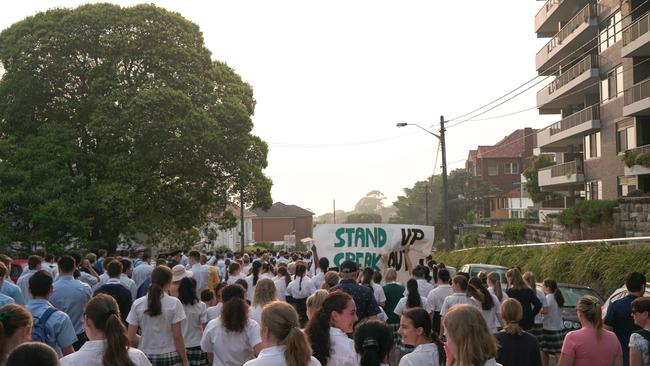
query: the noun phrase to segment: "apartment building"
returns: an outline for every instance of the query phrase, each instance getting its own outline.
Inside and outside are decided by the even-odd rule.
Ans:
[[[542,203],[543,208],[562,208],[572,204],[578,199],[614,199],[634,191],[650,192],[650,101],[650,3],[642,0],[547,0],[535,17],[535,32],[539,38],[551,38],[535,57],[538,75],[552,76],[552,81],[537,93],[537,104],[540,114],[558,114],[558,121],[538,131],[536,153],[553,153],[556,157],[556,165],[541,170],[537,173],[541,190],[560,194],[562,198]],[[648,154],[648,167],[642,165],[644,154]],[[622,161],[625,156],[629,167]]]
[[[482,218],[501,219],[512,218],[509,199],[515,198],[520,190],[520,173],[530,166],[530,161],[535,145],[535,130],[526,127],[513,132],[494,145],[481,145],[475,150],[470,150],[466,162],[466,170],[475,176],[480,177],[482,182],[495,188],[494,193],[481,199],[481,207],[476,207],[477,211]]]

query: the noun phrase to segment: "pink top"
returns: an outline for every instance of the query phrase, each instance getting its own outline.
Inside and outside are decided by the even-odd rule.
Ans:
[[[582,329],[570,332],[566,335],[561,352],[574,358],[573,366],[611,365],[613,365],[615,359],[622,356],[621,346],[617,338],[613,332],[603,329],[602,328],[600,340],[596,336],[596,330],[592,328],[580,328]]]

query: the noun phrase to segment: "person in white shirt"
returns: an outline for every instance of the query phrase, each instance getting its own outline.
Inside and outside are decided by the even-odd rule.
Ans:
[[[425,278],[425,266],[418,265],[413,269],[412,274],[413,278],[417,279],[418,286],[418,290],[421,296],[427,297],[430,292],[436,287],[428,282]],[[408,289],[405,289],[404,296],[408,296]],[[410,269],[410,259],[406,262],[408,262]],[[407,255],[406,258],[410,258]]]
[[[307,315],[308,319],[313,318],[321,308],[323,303],[325,299],[329,293],[327,290],[319,289],[309,296],[306,303],[307,311]]]
[[[200,345],[203,330],[208,322],[206,305],[200,301],[196,296],[196,280],[192,277],[185,277],[180,281],[180,285],[178,289],[178,298],[183,305],[186,317],[181,324],[182,332],[188,359],[190,365],[208,365],[208,358],[206,353],[201,350]],[[190,252],[190,261],[192,257],[192,252]]]
[[[222,256],[223,255],[217,255],[216,266],[218,273],[220,278],[225,278],[226,272],[226,266],[225,261]]]
[[[404,344],[415,347],[413,351],[405,355],[400,359],[399,366],[421,366],[425,365],[438,366],[445,366],[445,353],[443,345],[435,331],[433,331],[429,315],[426,310],[419,308],[413,308],[403,312],[400,318],[400,322],[399,333]]]
[[[276,300],[276,291],[274,283],[271,279],[266,278],[262,278],[257,283],[252,301],[252,306],[250,314],[250,317],[260,324],[262,311],[265,305],[269,304],[271,302]]]
[[[287,294],[299,315],[299,317],[301,324],[305,324],[307,320],[306,307],[306,300],[315,290],[312,283],[308,277],[306,277],[306,266],[302,263],[298,263],[296,266],[295,276],[294,280],[289,283],[286,290]]]
[[[496,296],[500,303],[504,301],[509,298],[506,292],[502,290],[501,276],[496,272],[490,272],[487,277],[488,289],[490,293]]]
[[[541,345],[543,340],[543,321],[542,316],[547,313],[548,309],[548,305],[546,296],[542,290],[538,288],[536,282],[534,274],[531,272],[526,272],[523,274],[523,278],[532,290],[535,292],[536,296],[541,303],[542,307],[541,311],[535,315],[534,320],[534,324],[532,328],[528,332],[534,335],[537,339],[539,344]]]
[[[252,267],[252,265],[250,257],[247,253],[242,256],[242,264],[243,262],[242,269],[242,273],[243,277],[245,277],[249,275],[251,271]]]
[[[18,304],[10,303],[0,307],[0,313],[5,320],[1,321],[3,325],[0,331],[0,363],[5,361],[7,357],[15,348],[24,343],[32,341],[33,318],[31,313],[23,306]],[[6,267],[3,263],[1,266]]]
[[[214,305],[207,308],[208,322],[220,316],[223,305],[221,294],[223,288],[227,286],[225,282],[221,282],[216,285],[214,289],[215,303]]]
[[[127,259],[123,259],[119,262],[121,262],[123,266],[123,272],[120,276],[120,281],[131,293],[133,299],[137,299],[137,292],[138,288],[133,280],[129,276],[131,270],[132,262]]]
[[[203,334],[201,341],[201,349],[206,352],[212,353],[213,361],[213,366],[230,366],[241,365],[255,357],[262,350],[262,342],[258,322],[249,318],[249,307],[245,300],[245,291],[240,285],[228,285],[222,290],[223,309],[220,317],[209,322]]]
[[[352,333],[354,329],[354,325],[358,320],[355,303],[352,297],[348,294],[342,291],[334,291],[327,296],[320,310],[308,323],[305,332],[309,339],[313,352],[314,357],[324,366],[355,366],[359,365],[358,358],[354,345],[354,341],[349,338],[345,333]]]
[[[462,275],[457,275],[453,277],[452,286],[453,293],[449,296],[447,296],[443,302],[440,313],[443,318],[446,314],[453,306],[461,304],[469,304],[478,308],[479,304],[475,299],[482,296],[474,286],[470,285],[466,277]]]
[[[132,272],[132,278],[135,283],[137,289],[145,282],[147,278],[149,278],[153,270],[154,266],[150,264],[151,256],[150,252],[144,251],[141,264],[134,268]]]
[[[362,279],[360,284],[368,287],[373,290],[373,294],[378,305],[384,308],[386,301],[386,296],[382,287],[379,285],[373,282],[373,278],[375,273],[374,269],[370,267],[365,267],[362,273]]]
[[[394,340],[392,331],[384,321],[374,319],[361,322],[356,328],[353,336],[354,340],[355,349],[358,355],[360,365],[369,365],[388,366],[388,357],[394,347]]]
[[[476,299],[480,305],[480,309],[484,317],[490,332],[493,334],[497,333],[499,328],[503,327],[505,325],[502,320],[500,314],[500,303],[494,294],[493,296],[483,284],[479,277],[472,277],[469,282],[471,286],[477,289],[482,295],[480,299]]]
[[[256,285],[260,278],[260,273],[262,265],[261,261],[254,261],[251,268],[251,274],[245,277],[247,284],[247,298],[249,302],[252,302],[255,289]]]
[[[235,283],[238,279],[242,279],[246,277],[241,273],[241,266],[238,262],[232,261],[234,262],[231,262],[228,268],[228,274],[226,282],[229,286]]]
[[[433,329],[436,334],[440,334],[440,329],[441,317],[440,313],[442,308],[443,303],[446,297],[450,296],[453,292],[451,285],[449,285],[450,275],[448,270],[443,268],[438,270],[437,275],[437,287],[428,294],[427,299],[427,304],[432,313]]]
[[[323,257],[318,260],[318,269],[315,269],[315,274],[313,278],[312,276],[312,281],[313,287],[317,289],[321,288],[324,278],[325,273],[327,273],[329,266],[329,262],[328,258]]]
[[[195,250],[190,251],[188,256],[189,260],[189,270],[193,273],[193,277],[196,281],[196,295],[199,296],[202,290],[208,287],[208,272],[204,266],[200,264],[201,257],[200,253]]]
[[[407,285],[408,295],[400,299],[395,307],[394,312],[397,316],[401,316],[404,310],[417,307],[424,308],[428,312],[434,311],[429,305],[427,299],[419,294],[418,287],[418,281],[412,278],[407,281]]]
[[[276,289],[277,300],[282,301],[286,301],[287,294],[286,289],[288,285],[291,281],[291,278],[287,270],[286,266],[278,266],[277,271],[277,276],[273,279]]]
[[[186,317],[182,304],[178,299],[167,295],[171,285],[173,275],[171,270],[165,266],[158,266],[152,271],[151,284],[146,297],[142,297],[134,301],[130,312],[127,317],[128,329],[128,336],[132,345],[137,345],[139,349],[145,353],[150,361],[154,366],[163,365],[180,365],[185,366],[189,365],[184,342],[181,323]],[[141,337],[137,333],[139,328],[141,332]]]
[[[60,366],[74,366],[78,365],[93,366],[101,366],[110,364],[119,365],[126,365],[129,361],[135,366],[152,366],[144,352],[129,346],[126,330],[122,322],[118,306],[114,298],[105,294],[99,294],[86,303],[84,319],[86,334],[89,340],[77,351],[60,359]]]
[[[307,338],[304,333],[300,331],[298,315],[294,308],[285,302],[277,301],[273,301],[265,306],[261,316],[260,329],[261,327],[262,350],[256,359],[246,362],[243,366],[281,366],[290,365],[321,366],[320,362],[312,356],[312,350]]]
[[[22,273],[18,279],[16,284],[20,289],[26,303],[33,299],[33,298],[29,290],[29,278],[41,269],[41,265],[42,261],[40,257],[35,255],[28,256],[28,269]]]
[[[545,294],[548,306],[546,314],[543,317],[543,326],[542,341],[540,345],[540,349],[542,353],[542,361],[545,366],[549,366],[549,354],[557,355],[561,352],[564,336],[564,328],[561,309],[564,305],[564,297],[555,280],[547,277],[543,282],[543,290]]]
[[[498,364],[495,359],[498,351],[498,344],[496,340],[489,330],[481,312],[475,306],[467,304],[458,304],[451,309],[443,318],[443,326],[447,341],[445,346],[447,357],[447,365],[497,366]]]

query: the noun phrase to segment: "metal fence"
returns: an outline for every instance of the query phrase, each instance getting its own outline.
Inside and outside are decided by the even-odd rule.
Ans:
[[[650,244],[650,236],[646,236],[642,237],[623,238],[601,239],[582,240],[572,241],[553,242],[539,243],[518,244],[502,245],[493,245],[478,247],[454,250],[457,252],[481,248],[505,248],[528,247],[538,247],[564,245],[582,245],[597,244],[620,245],[626,245],[635,244],[646,245]]]
[[[627,45],[646,33],[650,30],[650,13],[647,13],[631,25],[627,29],[623,31],[623,46],[627,46]]]

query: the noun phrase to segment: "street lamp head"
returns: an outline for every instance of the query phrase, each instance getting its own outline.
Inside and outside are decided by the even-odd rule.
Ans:
[[[397,123],[396,125],[399,129],[399,127],[403,127],[408,125],[408,123]]]

